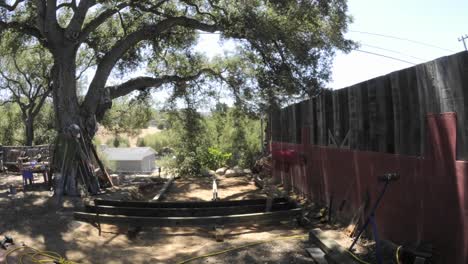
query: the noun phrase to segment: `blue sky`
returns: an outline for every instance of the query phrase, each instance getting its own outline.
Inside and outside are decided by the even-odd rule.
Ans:
[[[464,50],[463,44],[457,40],[461,35],[468,34],[468,0],[391,0],[374,1],[354,0],[348,0],[349,12],[355,20],[349,27],[350,32],[345,35],[349,38],[362,44],[360,50],[367,51],[393,57],[417,64]],[[330,88],[338,89],[395,71],[412,66],[411,64],[360,52],[354,51],[348,54],[337,53],[332,69],[333,79],[329,84]],[[197,47],[198,50],[204,52],[211,57],[233,48],[234,42],[218,43],[219,37],[215,35],[203,34]],[[444,48],[444,50],[400,40],[359,33],[352,31],[360,31],[394,36],[417,41]]]

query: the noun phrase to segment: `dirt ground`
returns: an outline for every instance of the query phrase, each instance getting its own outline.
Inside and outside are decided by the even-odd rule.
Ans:
[[[266,226],[253,225],[226,229],[224,242],[216,242],[211,228],[146,228],[134,238],[130,239],[127,235],[127,227],[117,227],[103,224],[103,232],[101,237],[94,225],[73,221],[73,211],[83,205],[81,199],[65,199],[60,207],[56,198],[50,196],[50,192],[43,187],[38,186],[33,190],[24,193],[20,191],[15,195],[10,195],[7,188],[10,184],[21,185],[21,176],[0,174],[0,235],[11,235],[18,244],[25,244],[41,250],[54,251],[70,260],[80,263],[179,263],[186,259],[258,241],[272,241],[221,255],[192,261],[189,263],[313,263],[304,250],[307,244],[304,239],[278,240],[278,236],[305,235],[307,231],[290,223]],[[166,197],[166,201],[179,201],[210,200],[212,197],[210,180],[199,180],[179,179],[174,184]],[[257,198],[265,196],[247,178],[220,178],[218,190],[221,200]],[[135,186],[124,186],[107,194],[109,198],[128,199],[135,199]],[[148,199],[159,190],[160,183],[155,183],[145,195],[136,198]],[[14,259],[9,259],[9,263],[15,263]],[[0,255],[5,251],[0,249]]]

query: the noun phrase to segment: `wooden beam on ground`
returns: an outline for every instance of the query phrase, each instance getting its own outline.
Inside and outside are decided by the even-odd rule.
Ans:
[[[100,223],[113,224],[127,224],[141,226],[155,226],[159,227],[182,226],[195,226],[218,225],[258,224],[261,223],[274,223],[293,219],[299,217],[301,214],[301,209],[299,208],[282,211],[261,213],[247,214],[220,216],[192,217],[144,217],[134,216],[114,215],[100,214],[99,219]],[[97,216],[93,213],[75,212],[74,215],[75,220],[93,223],[97,221]]]
[[[87,205],[84,210],[88,213],[96,213],[96,208],[100,214],[119,215],[133,216],[152,217],[192,217],[215,216],[219,216],[241,214],[247,214],[265,212],[265,205],[249,205],[233,207],[219,207],[207,208],[209,207],[201,208],[144,208],[126,207],[104,206],[93,206]],[[296,208],[295,204],[285,202],[281,202],[272,205],[272,211],[288,210]]]
[[[175,179],[174,177],[171,177],[163,186],[156,196],[151,200],[154,202],[156,202],[160,200],[172,184]]]
[[[315,262],[319,264],[328,264],[328,262],[325,257],[325,253],[319,248],[317,247],[313,247],[311,248],[306,248],[306,250]]]
[[[329,237],[320,229],[316,228],[309,232],[309,241],[317,245],[322,250],[326,253],[326,257],[329,263],[338,264],[356,264],[359,263],[351,257],[347,251],[347,249],[336,243],[334,239]]]
[[[237,200],[223,201],[210,201],[188,202],[161,202],[157,203],[151,202],[120,201],[114,200],[103,200],[97,199],[93,202],[99,206],[103,205],[110,206],[126,207],[147,208],[191,208],[224,207],[238,206],[249,205],[266,205],[266,199]],[[287,198],[276,198],[272,203],[288,202]]]

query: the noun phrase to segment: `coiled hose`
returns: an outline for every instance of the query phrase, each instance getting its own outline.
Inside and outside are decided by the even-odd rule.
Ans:
[[[26,263],[43,264],[49,263],[62,264],[78,264],[68,260],[64,258],[59,254],[55,252],[49,251],[42,251],[31,247],[25,246],[21,246],[8,251],[5,255],[5,264],[8,264],[8,256],[14,252],[22,249],[26,249],[26,252],[18,254],[19,264],[24,264],[23,260],[27,259],[29,261]]]

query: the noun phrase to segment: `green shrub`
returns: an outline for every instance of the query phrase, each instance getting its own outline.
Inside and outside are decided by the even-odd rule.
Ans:
[[[210,147],[203,157],[202,161],[202,165],[210,169],[215,170],[223,166],[226,166],[228,161],[232,158],[232,153],[223,152],[218,148],[214,147]]]
[[[159,153],[163,152],[162,150],[167,147],[172,148],[175,142],[175,139],[170,130],[165,130],[160,132],[148,135],[147,134],[144,138],[140,138],[137,143],[138,146],[147,146],[152,148]]]
[[[136,146],[137,145],[139,147],[145,147],[147,146],[145,141],[144,138],[139,137],[137,140]]]
[[[128,139],[120,136],[116,136],[116,137],[108,139],[106,142],[106,145],[116,147],[116,148],[121,147],[121,148],[128,147],[130,146],[129,141]]]

